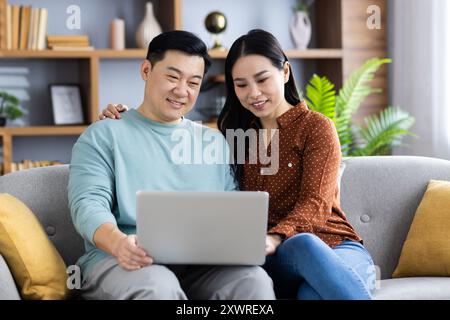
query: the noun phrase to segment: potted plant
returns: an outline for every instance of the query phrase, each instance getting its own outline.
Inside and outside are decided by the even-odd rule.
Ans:
[[[294,8],[295,11],[302,11],[307,13],[308,15],[309,13],[309,9],[312,4],[315,1],[313,0],[298,0],[296,5]]]
[[[326,77],[312,76],[306,88],[306,99],[310,108],[323,114],[333,120],[336,126],[342,150],[343,156],[362,156],[385,155],[389,154],[394,146],[399,146],[403,137],[407,135],[415,136],[409,131],[415,120],[409,113],[398,107],[389,106],[378,115],[371,115],[364,118],[364,125],[360,126],[353,123],[352,117],[366,97],[372,93],[378,92],[382,90],[370,87],[369,83],[374,77],[375,72],[384,64],[391,63],[390,59],[373,58],[366,61],[364,65],[352,73],[336,96],[333,84]]]
[[[19,108],[19,99],[14,96],[3,91],[1,92],[0,93],[0,127],[2,127],[6,125],[6,123],[7,119],[14,120],[24,115],[23,111]]]
[[[290,33],[294,42],[296,49],[301,50],[305,50],[308,46],[311,39],[311,35],[312,31],[311,22],[309,16],[309,9],[312,4],[314,0],[298,0],[297,4],[294,8],[294,15],[292,20],[290,24]]]

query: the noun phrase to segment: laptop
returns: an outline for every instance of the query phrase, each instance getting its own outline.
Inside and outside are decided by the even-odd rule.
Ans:
[[[226,192],[189,192],[137,191],[137,229],[138,245],[154,258],[154,262],[160,264],[193,264],[216,265],[262,265],[265,261],[265,241],[267,229],[268,209],[269,196],[267,192],[238,191]]]

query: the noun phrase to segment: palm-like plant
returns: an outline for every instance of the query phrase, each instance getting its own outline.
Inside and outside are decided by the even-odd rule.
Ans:
[[[391,63],[390,59],[373,58],[369,60],[361,67],[352,73],[339,92],[337,96],[332,83],[325,77],[313,76],[306,87],[306,99],[311,109],[321,113],[333,120],[336,126],[342,150],[343,156],[365,156],[389,154],[392,147],[400,145],[403,137],[407,135],[413,135],[409,130],[415,119],[407,112],[397,107],[387,107],[377,116],[369,116],[364,119],[364,126],[359,126],[352,123],[352,117],[359,108],[361,104],[367,96],[382,90],[370,87],[369,83],[374,77],[375,72],[384,64]]]
[[[20,117],[24,114],[22,110],[19,107],[19,100],[13,95],[9,94],[6,92],[2,91],[1,93],[0,91],[0,117],[3,118],[7,118],[13,120],[14,120]]]

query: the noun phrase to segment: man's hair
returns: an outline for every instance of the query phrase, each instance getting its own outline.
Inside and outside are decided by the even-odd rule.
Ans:
[[[192,33],[186,31],[176,30],[162,33],[157,36],[151,41],[149,45],[146,59],[150,61],[152,67],[159,61],[164,59],[166,51],[171,50],[180,51],[189,55],[193,55],[202,57],[205,65],[204,72],[205,75],[211,64],[211,63],[206,44],[202,40]]]

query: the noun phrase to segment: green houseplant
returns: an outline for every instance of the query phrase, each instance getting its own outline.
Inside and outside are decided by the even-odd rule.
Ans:
[[[23,111],[19,108],[19,100],[13,95],[9,94],[6,92],[2,91],[0,94],[0,127],[2,127],[6,125],[6,121],[7,119],[14,120],[24,115]]]
[[[293,8],[294,11],[303,11],[309,14],[309,10],[314,1],[315,0],[298,0],[296,4]]]
[[[306,99],[311,109],[321,113],[333,120],[336,126],[342,150],[343,156],[362,156],[385,155],[390,154],[392,147],[401,145],[402,138],[407,135],[413,135],[409,130],[414,122],[414,118],[407,112],[398,107],[389,106],[378,115],[371,115],[364,118],[364,124],[360,126],[353,123],[352,117],[366,97],[372,93],[380,92],[380,89],[373,88],[368,84],[374,77],[375,72],[383,65],[391,62],[390,59],[373,58],[365,62],[363,66],[353,72],[344,84],[337,96],[333,85],[326,77],[313,76],[306,87]]]

